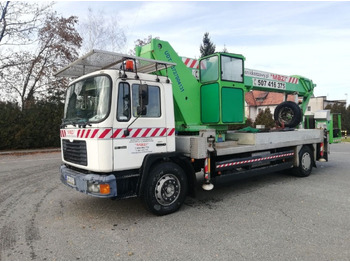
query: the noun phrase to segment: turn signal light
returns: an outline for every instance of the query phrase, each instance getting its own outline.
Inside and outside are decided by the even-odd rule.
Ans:
[[[100,194],[110,194],[110,188],[109,184],[100,184]]]

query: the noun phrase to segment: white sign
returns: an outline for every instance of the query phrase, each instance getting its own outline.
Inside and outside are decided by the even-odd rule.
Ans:
[[[246,68],[245,71],[245,76],[254,78],[258,78],[280,82],[288,83],[293,84],[298,84],[299,82],[299,81],[298,77],[288,76],[278,74],[267,72],[256,70]],[[257,85],[260,86],[262,85]]]
[[[154,152],[155,144],[155,143],[152,138],[137,138],[135,139],[131,139],[129,144],[128,149],[130,154],[135,154],[150,153]]]
[[[282,82],[272,81],[273,80],[268,80],[253,78],[253,85],[259,87],[264,87],[278,89],[285,90],[286,88],[286,83]]]

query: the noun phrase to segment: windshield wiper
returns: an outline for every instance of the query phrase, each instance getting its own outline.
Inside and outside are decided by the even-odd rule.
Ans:
[[[69,121],[65,122],[63,118],[62,123],[60,126],[60,128],[64,128],[68,126],[69,125],[74,125],[72,126],[76,127],[77,123],[73,121]]]
[[[78,127],[81,128],[86,128],[86,126],[92,126],[92,125],[89,121],[88,119],[87,121],[83,121],[79,123],[78,122]]]
[[[64,128],[69,125],[73,125],[75,127],[82,128],[86,128],[86,126],[92,126],[92,125],[88,120],[84,121],[84,120],[75,121],[71,120],[72,121],[66,121],[62,120],[62,123],[60,127],[63,128]]]

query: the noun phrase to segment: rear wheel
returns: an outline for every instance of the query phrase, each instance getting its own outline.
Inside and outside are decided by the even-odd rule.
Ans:
[[[157,215],[164,215],[172,213],[176,211],[180,208],[184,201],[186,197],[188,188],[187,179],[186,175],[182,168],[176,164],[171,162],[164,162],[156,165],[151,171],[148,178],[144,192],[143,199],[148,209],[153,213]]]
[[[291,101],[287,101],[283,102],[277,106],[274,112],[274,118],[277,123],[281,126],[289,127],[291,128],[295,127],[301,122],[302,118],[302,112],[299,106],[295,103]]]
[[[306,177],[310,175],[312,170],[313,164],[312,153],[311,149],[307,146],[303,146],[299,153],[299,166],[294,169],[294,175],[300,177]]]

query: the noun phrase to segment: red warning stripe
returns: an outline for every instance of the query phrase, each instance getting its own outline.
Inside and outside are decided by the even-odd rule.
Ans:
[[[287,154],[283,154],[266,157],[259,158],[255,159],[240,161],[228,163],[222,164],[216,166],[217,169],[233,166],[245,164],[248,164],[257,162],[267,160],[271,160],[275,159],[280,158],[291,156],[295,155],[293,154],[295,153],[285,153]]]
[[[98,129],[64,129],[60,130],[60,137],[80,138],[93,139],[109,139],[132,138],[139,138],[154,137],[158,137],[173,136],[175,133],[175,128],[141,128],[129,129],[129,136],[124,135],[124,129],[116,129],[112,130],[111,128],[100,128],[102,129],[96,128]]]

